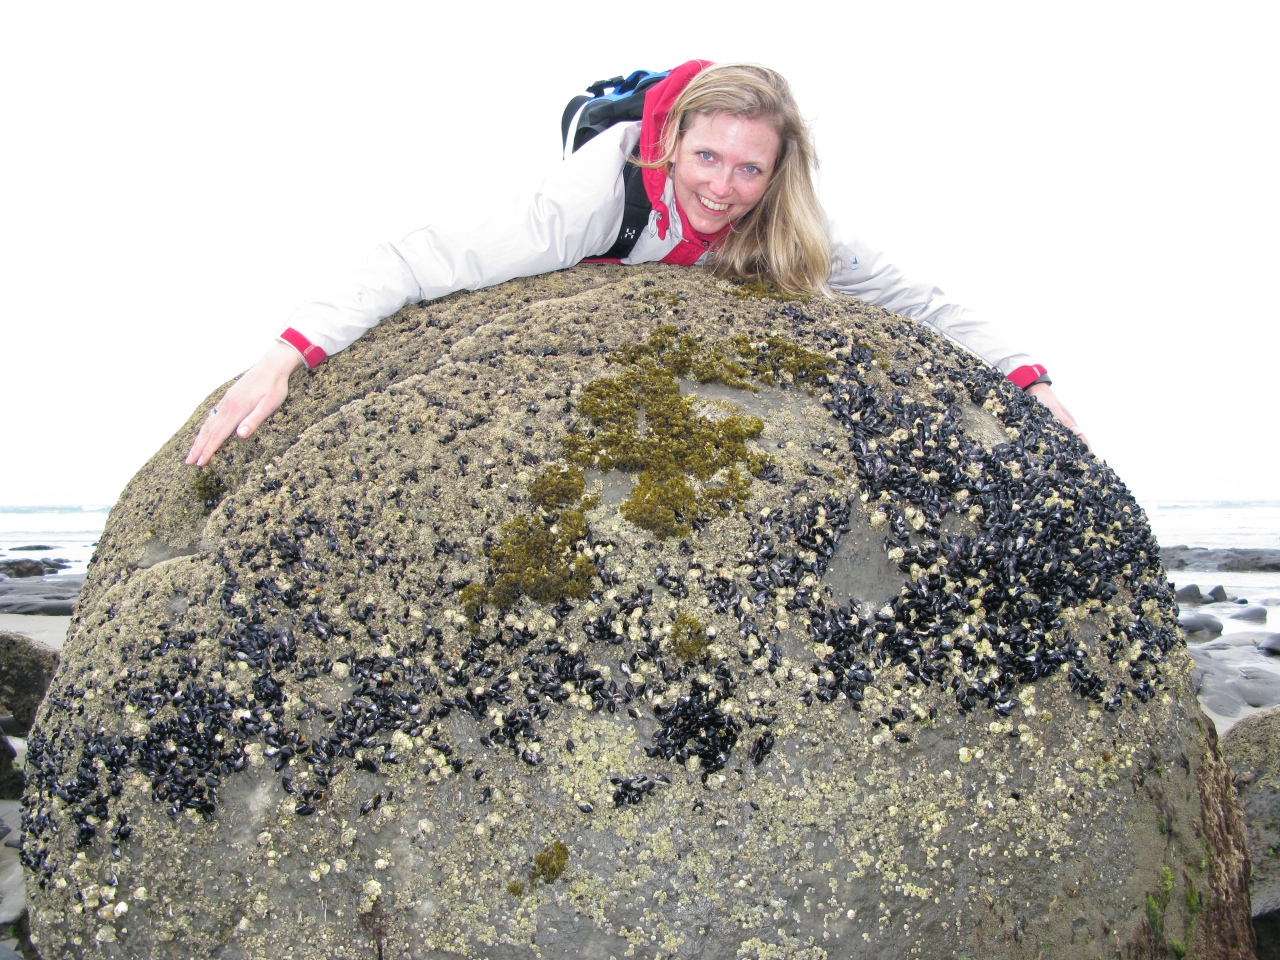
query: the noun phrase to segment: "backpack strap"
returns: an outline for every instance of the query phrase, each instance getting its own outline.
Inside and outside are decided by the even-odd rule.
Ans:
[[[638,70],[624,78],[620,76],[596,82],[589,87],[587,94],[578,95],[570,100],[562,116],[561,127],[565,158],[602,131],[620,122],[642,120],[644,105],[644,96],[648,89],[666,77],[668,72],[656,73]]]
[[[607,259],[621,259],[629,255],[636,244],[643,230],[647,227],[652,209],[643,181],[643,169],[635,164],[628,161],[623,171],[625,197],[623,218],[617,239],[611,248],[601,256]],[[638,158],[638,145],[632,154],[632,159]]]

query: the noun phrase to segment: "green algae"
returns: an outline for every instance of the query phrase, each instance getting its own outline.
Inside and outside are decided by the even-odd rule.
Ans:
[[[582,471],[574,466],[566,464],[553,464],[529,484],[529,499],[537,506],[546,510],[571,506],[581,499],[585,488],[585,481]]]
[[[486,598],[502,609],[509,608],[521,594],[539,603],[553,603],[567,597],[579,599],[587,595],[596,572],[595,567],[587,557],[578,552],[578,545],[589,536],[588,524],[580,510],[566,509],[556,514],[537,517],[519,516],[501,527],[502,536],[489,550],[493,574],[493,583],[486,593]]]
[[[202,505],[205,516],[211,514],[224,497],[228,489],[226,484],[221,477],[211,469],[205,468],[198,471],[192,485],[193,492]]]
[[[487,592],[483,586],[477,583],[469,583],[459,591],[459,598],[462,603],[463,609],[467,617],[474,620],[479,614],[487,596]]]
[[[506,889],[512,896],[521,897],[540,883],[546,885],[553,883],[563,875],[569,859],[569,851],[566,845],[557,839],[533,857],[533,867],[527,882],[518,880],[508,883]]]
[[[548,847],[534,856],[534,869],[530,883],[541,882],[547,884],[554,882],[561,877],[566,867],[569,855],[568,849],[561,841],[556,840]]]
[[[707,654],[710,644],[705,626],[696,618],[682,613],[677,616],[671,632],[671,651],[684,663],[699,663]]]
[[[636,485],[619,510],[625,519],[663,538],[687,535],[693,525],[740,510],[750,493],[750,475],[766,470],[771,460],[748,444],[764,430],[759,418],[741,414],[732,403],[713,408],[679,391],[682,377],[754,391],[760,383],[816,384],[834,369],[831,359],[773,336],[759,342],[740,336],[708,343],[670,326],[661,326],[645,342],[618,349],[610,362],[628,367],[617,375],[594,380],[585,387],[577,407],[591,427],[573,432],[564,440],[564,454],[573,465],[600,470],[616,469],[639,474]]]

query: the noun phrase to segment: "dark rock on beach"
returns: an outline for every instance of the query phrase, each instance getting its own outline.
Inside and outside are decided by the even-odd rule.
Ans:
[[[1256,623],[1266,623],[1268,612],[1265,607],[1258,605],[1248,605],[1242,607],[1239,611],[1231,613],[1229,616],[1233,619]]]
[[[26,545],[9,548],[9,552],[42,552],[51,551],[58,548],[50,545],[43,545],[37,544],[35,545]]]
[[[1177,617],[1191,642],[1198,643],[1215,638],[1222,634],[1223,628],[1222,622],[1214,616],[1204,613],[1182,613]]]
[[[68,616],[72,614],[75,602],[84,582],[84,575],[63,575],[41,579],[0,581],[0,613],[54,616]]]
[[[70,566],[69,562],[59,559],[37,559],[20,558],[9,560],[0,560],[0,575],[12,578],[22,578],[41,577],[47,574],[53,574]]]
[[[1198,585],[1194,584],[1190,584],[1179,588],[1175,591],[1175,600],[1180,604],[1187,604],[1198,605],[1206,602],[1206,601]]]
[[[56,669],[59,658],[57,653],[23,635],[0,630],[0,714],[12,717],[11,721],[5,724],[4,732],[11,736],[26,736],[34,717],[36,709],[42,700]]]
[[[1280,571],[1280,549],[1254,548],[1228,548],[1212,549],[1177,545],[1162,547],[1160,553],[1166,570],[1189,570],[1230,572],[1253,571]]]
[[[1145,516],[1119,480],[1033,401],[936,335],[853,300],[791,302],[684,270],[580,268],[406,309],[296,385],[280,415],[197,474],[180,463],[207,405],[139,472],[112,511],[76,609],[61,664],[30,736],[23,827],[33,940],[47,957],[541,958],[1010,958],[1042,955],[1252,957],[1243,824],[1211,724],[1195,706],[1189,657]]]
[[[1223,756],[1230,767],[1245,816],[1247,840],[1252,872],[1250,883],[1252,906],[1260,960],[1280,960],[1280,709],[1274,709],[1245,718],[1222,739]]]

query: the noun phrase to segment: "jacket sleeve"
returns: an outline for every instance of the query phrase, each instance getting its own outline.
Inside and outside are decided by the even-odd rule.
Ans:
[[[938,287],[912,281],[880,253],[856,241],[840,241],[833,228],[831,286],[834,291],[854,296],[887,310],[927,324],[997,368],[1019,386],[1024,387],[1045,371],[1032,363],[1031,357],[1009,345],[999,332],[969,309],[949,298]]]
[[[297,348],[312,368],[328,355],[344,348],[377,323],[412,302],[435,299],[457,291],[480,289],[517,277],[537,275],[561,269],[608,249],[616,238],[623,212],[622,170],[638,138],[638,122],[611,127],[553,168],[538,190],[531,194],[488,200],[489,206],[473,218],[441,220],[410,234],[398,243],[384,243],[375,249],[363,269],[333,287],[324,298],[304,304],[293,313],[280,339]]]

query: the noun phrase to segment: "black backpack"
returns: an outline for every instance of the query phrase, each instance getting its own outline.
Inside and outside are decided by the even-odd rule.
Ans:
[[[601,132],[618,123],[642,120],[645,94],[654,84],[667,77],[669,70],[659,73],[637,70],[624,79],[620,76],[592,84],[584,94],[575,97],[567,104],[561,123],[564,153],[566,157]],[[642,168],[629,162],[624,169],[625,199],[624,216],[617,240],[609,250],[599,256],[605,259],[621,259],[630,253],[647,223],[652,209],[642,181]]]

